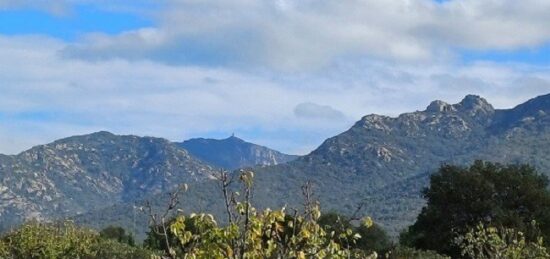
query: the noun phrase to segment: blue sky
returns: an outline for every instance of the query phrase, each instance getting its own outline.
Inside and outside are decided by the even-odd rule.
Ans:
[[[61,39],[70,42],[88,33],[99,32],[113,35],[125,31],[153,25],[152,21],[146,17],[131,13],[116,12],[101,10],[94,6],[86,5],[75,6],[69,13],[56,15],[43,10],[29,9],[21,9],[5,10],[1,12],[0,21],[0,34],[9,35],[42,34]]]
[[[482,95],[498,108],[508,108],[535,96],[550,92],[550,29],[547,25],[550,15],[550,2],[531,0],[522,1],[456,0],[443,1],[413,0],[300,1],[296,0],[259,1],[242,0],[216,1],[167,0],[111,1],[68,0],[52,1],[0,0],[0,108],[0,153],[12,154],[66,136],[106,130],[121,134],[153,135],[179,141],[191,137],[225,137],[235,132],[237,136],[290,153],[303,154],[312,150],[325,139],[345,130],[364,115],[374,113],[394,116],[404,112],[424,109],[431,100],[440,99],[453,103],[470,93]]]

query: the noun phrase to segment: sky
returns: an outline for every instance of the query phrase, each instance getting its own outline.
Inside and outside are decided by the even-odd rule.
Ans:
[[[451,103],[459,102],[466,94],[476,94],[485,98],[497,108],[510,108],[535,96],[550,93],[550,0],[391,0],[224,0],[134,0],[130,1],[82,0],[0,0],[0,154],[15,154],[34,146],[65,137],[105,130],[115,133],[162,137],[174,141],[197,137],[225,138],[234,133],[238,137],[291,154],[306,154],[321,144],[323,140],[346,130],[364,115],[373,113],[391,116],[423,109],[433,100],[439,99]]]

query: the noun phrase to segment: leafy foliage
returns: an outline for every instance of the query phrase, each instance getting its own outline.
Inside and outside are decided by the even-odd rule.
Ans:
[[[93,251],[95,251],[95,256],[92,258],[105,259],[103,258],[116,259],[129,259],[127,258],[136,259],[149,259],[155,256],[155,253],[146,249],[135,247],[128,246],[127,244],[120,243],[114,240],[102,240],[96,243],[92,248]]]
[[[407,247],[398,247],[393,249],[385,254],[385,258],[390,259],[450,259],[450,257],[444,256],[437,253],[433,251],[429,251],[419,250],[413,248]]]
[[[92,247],[97,240],[97,234],[89,230],[76,228],[72,223],[66,222],[59,224],[52,224],[30,223],[23,226],[14,232],[8,234],[3,239],[10,247],[10,254],[16,258],[69,258],[90,257],[94,255],[94,251],[92,251]]]
[[[481,259],[504,258],[512,259],[535,258],[550,258],[550,254],[544,245],[542,237],[538,237],[535,242],[528,242],[523,232],[508,228],[485,227],[481,222],[476,228],[471,230],[463,236],[457,238],[456,241],[460,246],[462,250],[462,255],[471,258]]]
[[[9,255],[9,248],[7,244],[2,240],[0,240],[0,258],[7,258]]]
[[[438,251],[458,258],[461,253],[460,247],[453,241],[458,236],[464,235],[480,222],[487,226],[512,228],[524,233],[527,241],[536,241],[535,230],[530,226],[533,220],[537,221],[541,232],[544,238],[550,238],[550,193],[548,189],[548,178],[537,173],[532,167],[524,165],[510,165],[506,166],[478,161],[468,168],[455,166],[442,166],[438,172],[431,177],[431,186],[423,191],[428,203],[423,209],[416,223],[409,228],[409,232],[402,236],[402,241],[418,248]]]
[[[362,237],[350,228],[339,231],[324,227],[319,224],[321,216],[319,203],[313,199],[310,185],[306,184],[302,188],[304,199],[304,207],[302,212],[292,208],[290,214],[285,207],[277,210],[266,209],[261,211],[254,208],[251,203],[251,192],[254,176],[253,172],[242,170],[239,175],[243,196],[238,192],[234,192],[227,189],[230,181],[227,174],[222,171],[219,177],[227,207],[228,224],[221,226],[211,214],[192,214],[188,216],[181,214],[167,224],[164,217],[159,217],[155,214],[151,214],[152,221],[161,223],[161,228],[154,226],[146,243],[164,248],[165,255],[174,258],[328,258],[376,258],[376,253],[369,255],[363,250],[355,249],[356,241]],[[371,218],[364,218],[361,222],[366,229],[373,225]],[[171,202],[169,208],[173,207],[178,202]],[[169,233],[165,233],[166,225],[170,229]],[[162,215],[168,215],[169,210]],[[174,245],[174,238],[178,241]]]
[[[224,227],[219,227],[213,217],[208,214],[193,214],[188,217],[180,216],[171,226],[171,232],[178,238],[182,251],[190,258],[241,258],[240,254],[245,258],[349,258],[366,258],[367,254],[359,250],[354,250],[340,244],[338,240],[356,240],[361,237],[351,230],[338,234],[326,232],[317,222],[317,218],[309,218],[298,215],[289,217],[284,209],[274,211],[268,210],[257,212],[251,207],[248,229],[234,224]],[[184,223],[191,221],[190,226]]]
[[[30,258],[50,259],[77,258],[150,258],[153,254],[150,252],[142,249],[136,248],[111,240],[102,239],[97,232],[87,229],[77,227],[72,222],[54,223],[43,223],[31,222],[8,234],[2,237],[0,244],[0,254],[4,258]]]
[[[328,232],[335,232],[336,237],[349,230],[351,230],[361,237],[357,239],[348,239],[338,240],[340,245],[346,247],[348,246],[352,248],[372,252],[384,253],[392,248],[392,243],[384,230],[378,225],[371,222],[366,222],[357,226],[351,223],[353,218],[333,212],[329,212],[324,214],[319,218],[318,223],[320,225]],[[369,218],[365,219],[369,221]]]

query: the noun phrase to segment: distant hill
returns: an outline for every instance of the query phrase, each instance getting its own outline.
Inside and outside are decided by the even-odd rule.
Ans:
[[[0,156],[0,230],[32,218],[45,220],[74,215],[120,203],[127,203],[173,189],[181,182],[199,182],[208,180],[215,171],[211,166],[190,156],[188,152],[163,139],[149,137],[119,136],[106,132],[99,132],[93,134],[62,139],[46,145],[38,146],[14,156]]]
[[[215,139],[195,138],[177,144],[187,150],[194,156],[206,162],[219,167],[232,170],[246,167],[275,165],[285,163],[294,160],[297,156],[284,154],[266,147],[247,142],[234,136],[228,138],[219,140]]]

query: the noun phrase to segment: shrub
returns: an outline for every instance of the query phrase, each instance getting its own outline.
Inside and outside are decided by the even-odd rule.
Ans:
[[[131,234],[127,234],[125,230],[121,227],[113,226],[108,226],[100,231],[99,233],[102,238],[115,240],[116,241],[120,243],[127,244],[131,246],[135,246],[135,241],[132,235]]]
[[[383,258],[392,259],[450,259],[450,257],[444,256],[437,253],[433,251],[428,251],[418,250],[413,248],[407,247],[397,247],[391,250],[392,251],[387,252]]]
[[[80,228],[76,226],[71,222],[51,223],[44,223],[30,222],[11,232],[2,237],[0,244],[0,258],[38,258],[42,259],[85,258],[93,259],[96,258],[150,258],[153,254],[149,251],[142,249],[133,247],[111,240],[101,238],[97,232],[84,228]]]
[[[164,255],[173,258],[315,258],[376,258],[376,253],[368,254],[364,251],[353,247],[361,236],[350,228],[346,228],[340,231],[327,230],[318,223],[321,216],[319,204],[312,197],[310,184],[303,185],[304,203],[304,210],[291,209],[290,214],[286,208],[275,210],[266,209],[262,211],[256,210],[250,202],[253,173],[249,171],[241,171],[239,178],[242,184],[242,198],[238,192],[229,192],[228,187],[227,175],[222,174],[220,178],[226,205],[228,224],[224,226],[219,226],[215,218],[209,214],[196,214],[186,215],[180,214],[173,222],[157,215],[167,215],[177,204],[177,192],[171,196],[167,212],[159,214],[150,213],[151,222],[156,223],[152,228],[153,233],[147,242],[154,244],[160,243],[164,248]],[[372,227],[371,218],[366,218],[360,222],[366,227]],[[174,244],[174,238],[178,241]]]
[[[485,227],[481,222],[477,227],[471,230],[463,236],[456,238],[456,242],[462,248],[462,255],[471,258],[487,259],[496,258],[520,259],[527,258],[550,258],[550,255],[544,246],[542,237],[538,237],[536,241],[532,242],[527,241],[523,232],[508,228]]]
[[[9,246],[9,255],[15,258],[43,258],[47,259],[66,258],[74,258],[91,257],[95,254],[92,250],[93,245],[97,240],[97,234],[89,230],[77,228],[74,224],[67,222],[56,224],[44,224],[33,222],[24,225],[15,231],[10,233],[3,238],[4,242]]]

